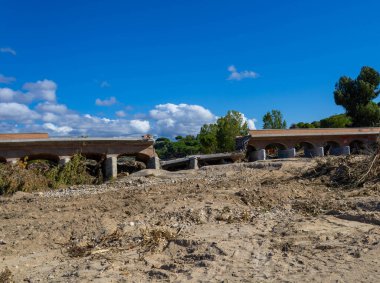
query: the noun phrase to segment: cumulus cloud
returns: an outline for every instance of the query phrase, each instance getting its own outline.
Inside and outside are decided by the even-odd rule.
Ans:
[[[248,128],[251,130],[255,130],[256,128],[255,124],[257,120],[253,118],[254,119],[250,119],[246,117],[242,112],[241,114],[244,122],[247,122]]]
[[[115,97],[109,97],[111,98],[102,100],[98,98],[96,99],[95,104],[99,106],[111,106],[118,102],[117,101]]]
[[[18,97],[22,96],[22,93],[17,91],[15,91],[9,88],[0,88],[0,102],[12,102],[16,101]]]
[[[132,107],[126,107],[116,112],[116,119],[89,114],[82,114],[70,109],[66,105],[58,103],[56,95],[57,86],[55,82],[47,80],[25,83],[22,90],[14,90],[10,88],[0,88],[0,131],[5,132],[30,131],[28,132],[46,131],[52,136],[80,136],[84,135],[93,137],[140,136],[148,133],[163,136],[173,137],[177,135],[197,134],[203,124],[214,123],[217,118],[211,111],[199,105],[165,103],[157,105],[147,113],[131,114],[134,119],[126,119],[126,112]],[[112,97],[107,99],[98,101],[97,104],[103,106],[109,106],[116,103],[116,98]],[[248,119],[244,117],[250,128],[254,128],[255,119]]]
[[[43,121],[46,122],[56,122],[60,120],[61,118],[60,116],[53,113],[47,112],[48,113],[43,113],[42,118]]]
[[[154,109],[150,110],[149,114],[151,119],[153,119],[155,123],[155,131],[161,135],[173,136],[176,135],[197,134],[203,124],[215,122],[216,116],[209,110],[201,106],[197,105],[181,104],[176,104],[169,103],[163,104],[156,105]]]
[[[41,112],[49,112],[59,114],[63,114],[68,112],[68,110],[67,106],[63,104],[59,104],[48,102],[42,102],[44,103],[40,103],[36,106],[36,110],[37,110]]]
[[[249,71],[247,70],[238,72],[235,66],[233,65],[232,65],[228,67],[228,70],[230,73],[229,77],[226,79],[231,80],[236,80],[240,81],[240,80],[248,78],[255,79],[259,77],[259,74],[253,71]]]
[[[150,122],[145,119],[135,119],[131,120],[121,119],[111,119],[104,117],[93,116],[88,114],[84,115],[70,109],[65,105],[56,102],[56,93],[57,85],[52,81],[47,80],[37,81],[38,82],[24,84],[23,91],[14,90],[10,88],[0,88],[0,111],[1,131],[6,132],[29,131],[33,132],[38,131],[46,131],[53,136],[63,136],[67,135],[76,136],[80,135],[97,136],[121,136],[132,135],[139,136],[143,134],[147,134],[151,128]],[[116,98],[110,98],[105,104],[116,102]],[[37,100],[38,104],[34,104]]]
[[[57,86],[55,82],[50,80],[44,79],[45,80],[35,82],[25,83],[22,88],[28,92],[25,95],[27,99],[31,101],[36,100],[43,100],[51,102],[56,100],[56,94]]]
[[[32,110],[26,105],[13,102],[9,102],[11,103],[0,103],[0,119],[3,120],[11,120],[17,122],[28,122],[28,123],[36,119],[40,119],[40,115],[36,112]]]
[[[136,132],[139,133],[148,133],[150,130],[151,129],[149,121],[145,120],[131,120],[129,123],[131,128]]]
[[[43,123],[43,128],[47,129],[45,130],[50,130],[60,135],[66,135],[73,131],[74,130],[70,127],[66,126],[62,126],[60,127],[55,125],[51,123],[45,123],[44,125]]]
[[[17,90],[13,90],[9,88],[0,88],[0,102],[15,102],[19,103],[26,104],[36,101],[43,101],[54,102],[56,99],[56,93],[57,85],[52,81],[46,79],[44,80],[35,82],[31,82],[25,83],[22,87],[24,91]]]
[[[7,77],[2,74],[0,74],[0,83],[7,84],[11,83],[16,80],[14,77]]]
[[[7,53],[11,54],[15,56],[16,55],[16,51],[14,49],[7,47],[2,47],[1,49],[0,47],[0,52],[3,53]]]
[[[139,136],[142,134],[147,134],[150,130],[150,125],[149,121],[145,120],[137,120],[115,119],[104,118],[86,114],[87,115],[81,116],[80,121],[71,125],[75,125],[75,129],[73,131],[74,134],[85,134],[93,136],[121,136],[130,135]]]

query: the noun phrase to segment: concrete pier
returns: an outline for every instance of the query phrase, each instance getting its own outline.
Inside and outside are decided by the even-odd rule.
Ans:
[[[161,169],[160,159],[157,157],[151,157],[148,162],[147,164],[147,168],[150,169]]]
[[[331,155],[350,155],[350,146],[345,146],[341,147],[331,148],[329,151]]]
[[[195,157],[193,157],[189,159],[189,169],[199,169],[198,163],[198,159]]]
[[[296,155],[296,149],[294,148],[289,148],[291,149],[279,150],[278,153],[278,158],[294,158]]]
[[[266,160],[266,153],[265,149],[261,149],[259,150],[250,152],[249,157],[249,161]]]
[[[324,155],[324,148],[322,147],[318,147],[310,149],[306,148],[304,149],[304,153],[305,157],[323,157]]]
[[[110,179],[118,177],[117,176],[117,155],[107,155],[107,156],[104,162],[104,170],[106,179]]]

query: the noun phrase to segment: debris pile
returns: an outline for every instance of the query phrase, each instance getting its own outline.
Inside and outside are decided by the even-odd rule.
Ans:
[[[343,157],[330,157],[318,159],[317,164],[314,168],[312,168],[302,176],[311,179],[320,178],[322,181],[327,183],[334,187],[353,188],[362,186],[380,181],[380,143],[378,143],[376,151],[368,155],[360,156],[356,156],[352,155]]]

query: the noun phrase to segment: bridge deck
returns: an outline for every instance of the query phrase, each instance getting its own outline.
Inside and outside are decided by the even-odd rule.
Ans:
[[[380,135],[380,127],[373,127],[371,128],[326,128],[304,129],[272,129],[258,130],[254,130],[248,131],[252,138],[278,137],[297,137],[320,136],[330,136],[365,135]]]

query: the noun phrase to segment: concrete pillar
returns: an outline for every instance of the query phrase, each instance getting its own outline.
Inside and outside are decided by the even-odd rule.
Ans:
[[[148,162],[147,167],[149,169],[160,169],[161,167],[160,163],[160,159],[157,157],[151,157]]]
[[[294,158],[296,155],[296,149],[294,148],[289,148],[291,149],[279,150],[278,151],[278,158]]]
[[[262,149],[258,150],[250,152],[249,157],[249,161],[266,160],[266,153],[265,149]]]
[[[59,165],[65,166],[63,165],[66,165],[69,161],[70,163],[71,157],[67,156],[66,156],[60,156],[59,159]]]
[[[348,146],[342,146],[344,147],[340,147],[332,148],[330,150],[330,154],[333,155],[350,155],[350,147]]]
[[[105,178],[108,179],[116,178],[117,176],[117,156],[115,155],[107,155],[107,156],[104,162],[104,166]]]
[[[305,148],[304,151],[305,158],[306,157],[323,157],[324,155],[324,147],[317,147],[315,148],[309,149]]]
[[[350,146],[343,146],[342,149],[342,155],[350,155],[351,151],[351,150]]]
[[[195,157],[191,157],[189,160],[189,169],[199,169],[198,163],[198,159]]]
[[[15,164],[21,159],[17,158],[9,158],[5,160],[8,162],[6,163]]]

